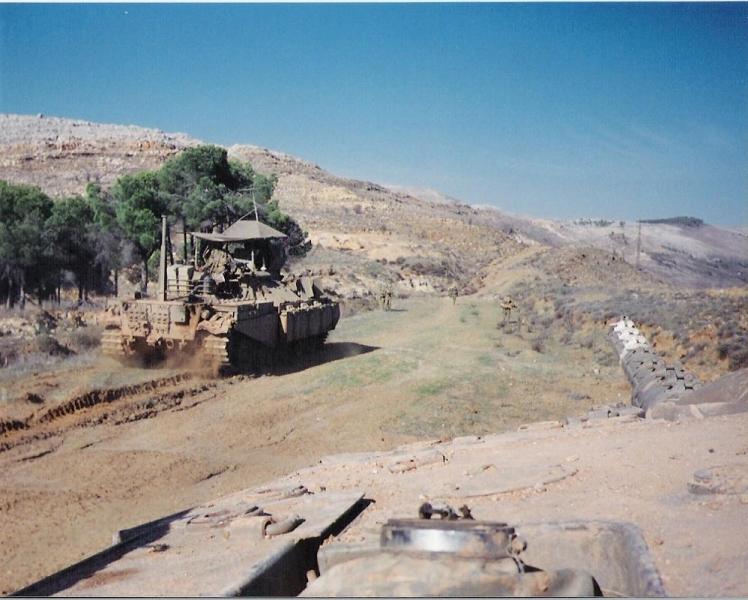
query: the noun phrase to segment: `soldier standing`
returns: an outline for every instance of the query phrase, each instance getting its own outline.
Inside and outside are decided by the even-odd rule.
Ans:
[[[449,289],[449,297],[452,299],[453,305],[457,303],[456,302],[458,295],[458,290],[456,285],[452,285]]]
[[[517,308],[517,306],[514,302],[511,297],[507,295],[504,298],[502,302],[501,307],[503,311],[503,319],[502,323],[508,322],[511,316],[512,310]]]
[[[384,300],[385,310],[389,311],[391,308],[392,295],[392,291],[391,286],[388,285],[385,290],[384,295]]]
[[[386,310],[386,289],[382,288],[379,294],[380,309],[382,310]]]

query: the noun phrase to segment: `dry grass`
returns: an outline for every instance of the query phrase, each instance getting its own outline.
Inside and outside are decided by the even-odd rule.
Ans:
[[[582,272],[576,282],[570,282],[562,273],[558,276],[550,275],[519,283],[511,289],[512,296],[520,305],[523,317],[538,340],[555,340],[564,346],[592,351],[598,365],[609,366],[614,360],[605,336],[608,323],[625,315],[633,319],[661,354],[670,361],[678,360],[704,380],[711,380],[728,371],[748,367],[748,290],[728,290],[723,292],[676,290],[666,286],[620,286],[621,281],[631,283],[626,277],[616,282],[602,276],[594,286]],[[534,258],[535,263],[544,265],[542,256]]]

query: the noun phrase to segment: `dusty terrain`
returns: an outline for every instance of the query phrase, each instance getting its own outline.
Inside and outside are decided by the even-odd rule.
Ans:
[[[433,298],[396,303],[392,312],[369,312],[344,320],[331,337],[324,354],[309,365],[299,364],[285,372],[261,377],[203,381],[169,370],[125,369],[96,357],[78,358],[75,380],[70,379],[67,366],[49,368],[24,378],[38,381],[45,402],[35,405],[18,398],[7,406],[26,427],[0,434],[2,529],[4,533],[2,589],[6,593],[109,544],[112,531],[314,463],[325,454],[389,448],[418,439],[512,430],[525,421],[584,412],[594,404],[626,400],[629,388],[618,366],[596,367],[592,351],[579,350],[543,355],[531,350],[529,342],[498,331],[496,305],[486,300],[461,299],[455,307],[449,299]],[[569,377],[567,363],[589,363],[589,370]],[[86,390],[115,390],[88,395]],[[8,385],[17,390],[18,379]]]
[[[635,269],[636,226],[632,223],[552,222],[514,217],[492,209],[475,208],[433,192],[343,179],[299,158],[253,146],[233,146],[229,154],[251,161],[258,171],[278,173],[277,199],[309,232],[314,250],[290,269],[313,271],[326,288],[345,301],[344,317],[321,355],[262,376],[202,380],[183,367],[127,368],[99,357],[95,325],[55,329],[50,335],[35,335],[32,312],[0,315],[0,593],[11,592],[109,545],[114,531],[318,464],[324,456],[341,452],[388,451],[408,442],[431,451],[435,439],[514,432],[520,424],[579,415],[594,406],[628,401],[631,391],[605,335],[608,321],[625,313],[635,320],[664,358],[681,362],[705,383],[748,365],[748,249],[744,230],[643,224],[641,269]],[[684,488],[694,470],[723,463],[747,464],[745,415],[671,424],[625,421],[576,430],[557,429],[484,438],[488,445],[444,441],[440,451],[457,452],[466,460],[482,460],[486,451],[532,469],[550,462],[572,465],[575,475],[555,484],[477,500],[474,507],[480,517],[505,519],[606,518],[640,523],[671,594],[746,595],[745,503],[742,495],[694,499]],[[180,134],[62,119],[0,115],[0,179],[37,184],[53,196],[82,192],[89,180],[109,185],[119,174],[155,167],[181,148],[200,142]],[[421,495],[439,498],[421,482],[439,475],[439,465],[426,465],[408,473],[384,472],[375,459],[338,458],[300,474],[305,484],[361,489],[378,498],[351,536],[367,536],[386,514],[412,515]],[[394,311],[369,311],[385,282],[395,287]],[[509,293],[520,306],[504,324],[499,302]],[[455,282],[461,289],[456,306],[443,293]]]
[[[276,484],[302,484],[315,491],[323,484],[330,491],[361,489],[376,500],[335,543],[377,544],[380,527],[391,517],[414,517],[421,502],[458,507],[467,502],[475,518],[520,524],[544,521],[611,520],[635,523],[641,530],[669,596],[745,596],[748,592],[748,542],[745,525],[748,513],[748,413],[726,417],[668,423],[660,421],[616,419],[588,423],[582,427],[562,428],[559,423],[541,424],[530,430],[478,438],[463,438],[448,442],[432,441],[401,449],[396,453],[363,454],[325,458],[322,464],[284,477]],[[743,493],[699,495],[688,492],[695,471],[729,464],[737,475],[732,481]],[[390,466],[404,464],[413,465],[405,473]],[[621,590],[604,590],[606,595],[617,596]],[[534,542],[528,538],[528,555]]]
[[[69,377],[69,365],[52,365],[34,372],[33,378],[49,390],[42,403],[32,405],[20,399],[9,404],[26,426],[0,435],[0,527],[3,533],[1,588],[5,594],[109,545],[112,532],[276,478],[316,489],[364,491],[376,501],[340,540],[344,542],[371,542],[386,517],[411,515],[422,500],[462,502],[450,485],[467,489],[497,470],[496,483],[528,479],[520,489],[468,499],[477,517],[530,523],[539,520],[608,519],[635,522],[641,527],[669,592],[678,595],[744,595],[748,590],[744,574],[748,554],[744,525],[748,509],[746,493],[695,497],[686,487],[695,470],[728,464],[748,471],[748,423],[745,414],[673,423],[618,418],[567,428],[558,421],[538,424],[514,433],[521,424],[583,414],[592,406],[628,400],[629,387],[616,361],[601,364],[594,349],[564,345],[541,354],[528,341],[496,327],[499,312],[490,298],[461,298],[454,307],[448,298],[425,298],[396,303],[393,312],[368,312],[343,320],[322,355],[266,376],[202,380],[180,371],[128,369],[90,355],[77,357],[75,382]],[[561,464],[568,477],[555,483],[541,484],[543,468]],[[411,445],[392,454],[361,454],[324,458],[329,454],[388,451],[406,442]],[[410,465],[405,469],[384,468],[395,460]],[[434,451],[448,460],[432,461]]]

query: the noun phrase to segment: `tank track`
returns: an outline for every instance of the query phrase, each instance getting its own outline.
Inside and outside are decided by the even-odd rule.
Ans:
[[[226,372],[232,368],[232,362],[230,356],[230,338],[227,336],[207,335],[202,341],[200,345],[206,360],[207,370],[217,374],[221,374]]]
[[[206,335],[199,343],[199,351],[204,358],[205,370],[212,375],[223,375],[237,372],[262,371],[307,357],[322,349],[328,334],[304,339],[272,349],[237,333],[231,332],[225,335]],[[107,329],[102,335],[101,343],[102,353],[106,356],[125,363],[138,359],[147,364],[150,359],[156,360],[154,349],[145,347],[139,351],[134,348],[128,348],[123,339],[120,331],[116,329]]]
[[[123,360],[128,357],[125,348],[120,330],[108,329],[102,333],[101,343],[102,353],[106,356],[120,360]]]
[[[274,348],[269,348],[249,338],[235,332],[231,332],[225,336],[207,335],[199,345],[205,358],[207,370],[217,375],[243,371],[261,371],[274,368],[281,364],[313,354],[322,348],[327,338],[327,334],[300,340],[294,343]]]
[[[158,349],[148,346],[141,340],[135,340],[131,342],[126,342],[119,329],[108,329],[102,334],[101,343],[102,354],[128,366],[147,366],[161,360],[163,356]]]

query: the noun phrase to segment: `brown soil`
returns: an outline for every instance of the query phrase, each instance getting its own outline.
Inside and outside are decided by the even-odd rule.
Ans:
[[[108,546],[113,532],[315,464],[326,454],[390,449],[408,441],[515,430],[519,424],[585,413],[591,406],[628,400],[630,390],[605,338],[606,315],[627,314],[661,329],[656,350],[709,381],[728,370],[728,358],[719,360],[717,345],[729,340],[737,348],[746,335],[745,236],[707,227],[699,234],[714,255],[685,259],[692,238],[671,227],[645,226],[642,273],[634,268],[632,228],[538,224],[462,204],[430,202],[371,183],[340,178],[296,158],[254,147],[232,147],[232,156],[251,160],[259,171],[280,174],[276,198],[316,239],[314,250],[291,269],[310,269],[346,301],[346,314],[371,306],[384,283],[394,286],[394,311],[362,313],[342,321],[322,355],[266,376],[208,380],[169,365],[153,370],[127,368],[99,358],[95,349],[72,356],[39,356],[0,371],[0,593],[10,592]],[[717,418],[664,429],[644,424],[564,437],[531,438],[502,450],[504,458],[579,456],[579,474],[557,485],[558,493],[491,498],[495,518],[612,518],[641,523],[672,593],[745,595],[745,504],[735,498],[685,502],[681,494],[686,476],[712,459],[745,461],[745,416]],[[119,174],[152,168],[196,140],[156,132],[62,120],[3,116],[1,178],[38,185],[55,196],[82,191],[90,180],[110,185]],[[405,505],[410,515],[416,500],[398,494],[398,481],[374,468],[337,483],[377,491],[373,516]],[[735,285],[741,288],[701,294],[675,291],[658,279],[705,285]],[[496,327],[501,317],[497,299],[510,292],[520,306],[506,326]],[[24,354],[16,339],[0,338],[0,356]],[[434,296],[456,282],[461,286],[458,303]],[[667,230],[678,249],[670,252],[659,234]],[[729,329],[729,337],[716,338],[710,324]],[[562,246],[571,243],[596,245],[598,249]]]
[[[396,455],[359,455],[337,458],[282,479],[273,485],[302,484],[315,491],[322,485],[329,491],[361,490],[376,501],[341,535],[340,543],[377,544],[381,526],[390,518],[415,517],[421,502],[457,508],[466,503],[476,519],[505,522],[520,526],[518,534],[523,535],[521,524],[548,521],[601,520],[633,523],[640,528],[667,591],[671,596],[744,597],[748,592],[745,564],[748,559],[748,538],[745,534],[748,510],[748,412],[737,415],[671,423],[649,420],[608,419],[569,429],[550,423],[520,432],[440,443],[434,441],[402,450]],[[689,492],[694,472],[703,469],[728,473],[724,493],[701,494]],[[563,470],[567,476],[554,482],[544,473]],[[393,469],[391,465],[409,464],[408,470]],[[527,536],[528,550],[538,542]],[[435,453],[440,460],[426,460]]]
[[[575,351],[541,355],[530,348],[530,342],[495,328],[499,316],[493,301],[461,297],[455,307],[447,297],[395,302],[394,311],[365,313],[342,321],[322,354],[307,362],[289,366],[284,372],[255,377],[242,376],[208,381],[179,371],[125,368],[107,360],[94,361],[85,369],[86,386],[61,364],[27,377],[28,383],[41,376],[57,386],[57,398],[36,406],[19,400],[1,409],[0,418],[9,410],[22,413],[22,426],[0,433],[0,527],[5,538],[0,550],[0,590],[7,593],[109,545],[112,532],[315,463],[323,455],[339,452],[384,449],[422,438],[486,433],[516,428],[522,422],[582,413],[594,404],[626,399],[629,389],[617,366],[568,374],[566,363],[593,362],[592,354]],[[580,393],[581,401],[569,397],[572,390]]]

